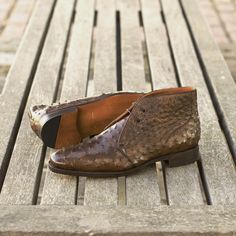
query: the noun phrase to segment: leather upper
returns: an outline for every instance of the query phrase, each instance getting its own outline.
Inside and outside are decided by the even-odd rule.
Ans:
[[[103,132],[93,138],[84,140],[82,143],[70,148],[60,150],[53,154],[50,160],[51,165],[61,168],[74,170],[89,171],[122,171],[142,164],[154,158],[161,156],[186,150],[196,146],[200,138],[200,124],[197,107],[197,97],[196,90],[186,90],[181,88],[177,89],[170,89],[165,92],[158,90],[147,94],[139,99],[123,114],[118,118]]]
[[[66,101],[62,103],[55,103],[51,105],[35,105],[29,108],[28,114],[30,122],[31,127],[37,136],[41,138],[41,129],[48,117],[48,115],[53,116],[57,114],[64,114],[62,113],[69,109],[74,109],[74,110],[81,106],[93,103],[95,103],[108,98],[112,98],[113,96],[120,95],[125,97],[130,94],[130,98],[126,98],[131,101],[136,97],[142,96],[145,93],[137,92],[119,92],[115,93],[111,93],[103,94],[99,96],[90,97],[82,98],[72,101]]]

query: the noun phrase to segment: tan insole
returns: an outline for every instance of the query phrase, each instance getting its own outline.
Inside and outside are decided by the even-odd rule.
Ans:
[[[66,147],[73,145],[78,144],[83,138],[98,134],[103,131],[106,126],[130,107],[139,97],[143,96],[143,94],[122,94],[118,95],[110,96],[109,97],[84,105],[78,107],[76,111],[63,114],[61,118],[56,141],[55,148],[59,148]]]

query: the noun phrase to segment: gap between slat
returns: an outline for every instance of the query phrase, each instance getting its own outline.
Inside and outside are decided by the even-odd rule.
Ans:
[[[172,69],[171,75],[173,79],[169,82],[167,78],[162,81],[162,78],[160,78],[160,84],[163,86],[174,84],[172,85],[176,87],[176,82],[180,87],[180,83],[178,77],[179,77],[173,54],[172,49],[170,42],[169,35],[167,35],[167,38],[165,35],[165,43],[166,43],[165,47],[166,47],[164,51],[169,54],[170,54],[169,60],[167,62],[168,68],[165,68],[166,66],[167,65],[163,65],[167,72],[168,69],[169,73]],[[163,13],[162,8],[159,8],[157,12],[155,12],[155,14],[160,14],[158,21],[158,22],[154,23],[155,27],[155,29],[151,28],[150,29],[157,30],[157,31],[160,36],[160,32],[164,35],[166,32],[165,18]],[[164,184],[163,185],[161,189],[164,194],[161,194],[161,199],[163,204],[169,203],[169,196],[167,186],[167,173],[164,164],[164,162],[162,166],[163,172],[163,178],[165,179],[160,182]],[[145,5],[146,7],[150,7],[149,11],[151,11],[154,15],[154,11],[151,10],[151,6],[150,4],[146,6],[146,3],[143,2],[144,6],[143,5],[144,9],[142,10],[145,10]],[[172,174],[171,172],[171,178],[175,178],[173,177],[179,174],[180,172],[175,173],[174,169]],[[155,81],[157,81],[157,78],[152,78],[153,82],[155,85],[155,87],[158,87],[158,83],[155,84]],[[162,24],[163,22],[163,28],[159,33],[158,27],[158,23],[160,27]],[[148,49],[150,50],[154,49],[153,48],[152,45],[155,41],[151,40],[150,45],[149,45],[152,49]],[[196,168],[196,174],[198,174],[198,170],[196,165],[194,169],[195,170]],[[159,74],[159,70],[157,75],[154,69],[155,74],[154,75],[158,76]],[[150,30],[149,31],[147,30],[149,36],[147,37],[150,37]],[[143,15],[147,17],[143,19],[148,19],[148,15]],[[153,63],[153,57],[151,57],[151,63]],[[169,76],[169,74],[164,74],[165,76]],[[153,71],[153,67],[151,73],[152,76]],[[175,79],[175,83],[171,83],[171,81],[173,82]],[[200,180],[196,179],[196,183]],[[170,64],[173,68],[171,69]],[[183,171],[182,173],[182,178],[183,176]],[[146,21],[149,22],[150,25],[150,21]],[[148,53],[148,57],[150,56]],[[144,23],[146,23],[145,20]],[[165,202],[162,201],[165,200]],[[152,52],[151,55],[153,54]],[[199,192],[201,195],[200,191]]]
[[[121,35],[120,18],[120,12],[118,11],[116,11],[116,64],[117,82],[117,91],[121,91],[122,89],[122,60],[121,43]]]
[[[215,110],[219,121],[220,126],[226,139],[230,152],[235,164],[236,164],[236,144],[234,144],[232,137],[223,113],[220,106],[218,99],[214,91],[211,81],[207,72],[199,49],[193,34],[189,21],[184,10],[183,3],[179,0],[179,2],[183,16],[184,19],[186,23],[189,34],[193,43],[194,49],[195,52],[198,59],[201,70],[207,87],[213,104]]]
[[[52,102],[55,102],[60,98],[61,94],[64,77],[65,73],[65,69],[67,62],[68,56],[68,52],[71,36],[72,29],[76,11],[75,11],[77,3],[78,0],[74,0],[73,12],[71,16],[70,23],[70,24],[66,40],[63,54],[58,75],[56,86],[55,88]],[[39,190],[44,184],[45,183],[41,181],[42,179],[42,174],[44,166],[46,154],[47,154],[47,147],[43,146],[42,150],[42,154],[41,156],[37,174],[35,183],[33,196],[32,203],[33,205],[41,203],[41,199],[39,197]],[[77,202],[77,196],[75,196],[75,202]],[[76,192],[77,194],[77,190],[76,188]]]
[[[170,54],[173,67],[174,67],[174,71],[176,80],[178,87],[181,87],[181,84],[179,75],[176,63],[175,61],[173,49],[170,41],[170,38],[168,30],[166,23],[165,16],[163,10],[163,8],[161,0],[158,0],[160,4],[161,10],[161,15],[163,23],[165,27],[168,40],[168,45]]]
[[[88,72],[87,83],[85,93],[85,97],[87,97],[93,94],[94,88],[94,84],[93,80],[94,74],[94,56],[95,42],[96,26],[97,28],[98,11],[96,10],[94,10],[94,17],[93,22],[92,37],[90,49],[90,55],[88,67]],[[84,205],[84,198],[86,181],[87,177],[78,177],[77,185],[77,189],[76,204],[79,205]]]
[[[148,51],[145,33],[144,28],[143,19],[142,10],[139,10],[138,12],[139,24],[141,29],[142,39],[142,49],[144,65],[145,77],[146,83],[150,84],[151,90],[154,90],[153,82],[151,72],[150,63],[148,55]],[[155,164],[157,177],[159,187],[160,197],[160,204],[166,205],[167,200],[166,199],[166,193],[164,185],[164,173],[161,164],[158,162],[156,162],[156,166]],[[141,5],[140,3],[140,7],[141,9]]]
[[[21,123],[28,97],[35,75],[40,57],[41,57],[42,50],[44,46],[45,41],[50,25],[51,21],[54,11],[56,5],[56,1],[54,1],[51,12],[50,13],[41,39],[39,45],[31,71],[26,87],[21,104],[20,105],[17,116],[16,121],[13,128],[12,127],[11,138],[7,146],[7,150],[3,159],[2,164],[0,170],[0,193],[2,188],[5,178],[10,161],[14,146],[17,136]]]
[[[118,10],[116,10],[116,20],[115,24],[116,28],[116,67],[117,87],[117,91],[122,91],[122,51],[121,36],[122,38],[121,31],[121,26],[120,11]],[[117,204],[123,206],[121,205],[126,205],[126,178],[125,176],[123,177],[118,177],[117,180]]]
[[[145,70],[148,66],[147,65],[145,69],[145,63],[148,64],[145,60],[145,56],[143,43],[144,39],[143,27],[141,27],[142,23],[142,17],[140,9],[140,1],[133,1],[129,2],[124,1],[120,1],[121,15],[121,21],[122,33],[124,33],[124,38],[122,35],[122,43],[126,44],[122,46],[122,54],[124,51],[124,55],[122,59],[123,67],[123,74],[122,78],[123,80],[123,84],[125,89],[150,91],[152,86],[149,80],[147,83],[147,76],[149,69]],[[158,205],[160,204],[159,194],[159,187],[157,179],[157,172],[155,163],[144,170],[137,173],[131,176],[126,176],[126,197],[127,205],[132,206],[136,206],[140,207]],[[145,185],[147,191],[142,191]],[[150,186],[147,185],[148,182]]]
[[[171,44],[169,32],[168,26],[167,26],[165,17],[163,9],[162,1],[160,0],[159,0],[161,8],[161,15],[166,29],[168,41],[168,44],[170,49],[172,62],[173,62],[175,72],[177,81],[179,87],[182,87],[179,74],[175,60],[174,56],[174,52]],[[198,170],[201,182],[200,184],[202,185],[203,189],[204,197],[206,198],[207,204],[212,204],[206,177],[204,171],[202,164],[202,162],[197,162],[198,166]],[[164,178],[165,184],[166,193],[167,203],[169,206],[169,201],[168,190],[166,180],[166,178]],[[166,164],[162,163],[163,166],[166,166],[164,165]],[[186,20],[185,17],[184,19]],[[165,173],[164,174],[165,176]]]
[[[98,12],[96,9],[94,12],[94,16],[92,33],[92,37],[90,49],[90,57],[88,67],[88,73],[86,89],[85,93],[85,97],[87,97],[91,96],[94,92],[94,83],[93,79],[94,75],[94,59],[95,43],[95,39],[97,23]]]

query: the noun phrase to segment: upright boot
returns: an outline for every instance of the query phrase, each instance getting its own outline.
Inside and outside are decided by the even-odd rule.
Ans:
[[[71,175],[96,176],[102,177],[127,175],[152,163],[159,161],[165,161],[170,167],[188,164],[198,160],[198,144],[200,137],[200,125],[197,107],[197,97],[196,90],[189,87],[182,88],[164,89],[151,92],[141,97],[125,112],[108,126],[104,132],[71,148],[59,150],[52,155],[49,164],[50,169],[54,172]]]
[[[51,106],[41,105],[32,106],[29,111],[29,115],[31,127],[39,138],[41,138],[45,145],[54,148],[60,148],[78,144],[83,138],[95,135],[99,133],[114,119],[125,111],[135,101],[143,95],[143,93],[127,92],[118,92],[111,94],[104,94],[100,96],[80,99],[74,101],[57,104]]]

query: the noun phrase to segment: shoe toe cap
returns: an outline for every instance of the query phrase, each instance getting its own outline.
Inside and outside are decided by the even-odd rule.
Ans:
[[[56,151],[58,152],[54,152],[51,156],[49,161],[50,165],[55,167],[62,168],[67,168],[65,167],[69,166],[69,164],[64,155],[62,155],[60,151]]]

